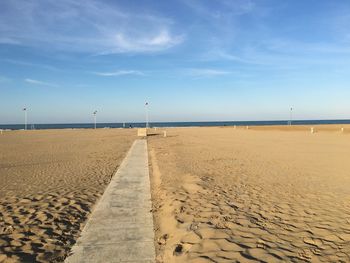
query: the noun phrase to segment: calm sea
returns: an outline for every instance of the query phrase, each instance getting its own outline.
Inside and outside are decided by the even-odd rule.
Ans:
[[[283,121],[223,121],[201,122],[154,122],[150,123],[150,127],[202,127],[225,126],[232,126],[236,125],[238,126],[279,125],[287,125],[288,121],[281,120]],[[26,129],[74,129],[81,128],[85,129],[94,127],[94,123],[71,123],[67,124],[28,124]],[[340,120],[295,120],[291,123],[294,125],[309,125],[332,124],[350,124],[350,119],[344,119]],[[120,128],[141,127],[145,127],[145,122],[141,123],[97,123],[97,128]],[[0,124],[0,129],[8,129],[15,130],[24,129],[24,124]]]

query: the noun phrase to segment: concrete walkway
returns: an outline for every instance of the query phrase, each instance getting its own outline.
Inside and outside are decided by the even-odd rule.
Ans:
[[[153,219],[151,209],[151,200],[148,161],[147,143],[146,140],[136,140],[132,146],[123,162],[111,181],[90,217],[80,237],[75,245],[72,249],[72,255],[67,258],[65,262],[73,263],[78,262],[134,262],[136,263],[155,262],[154,234],[153,229]]]

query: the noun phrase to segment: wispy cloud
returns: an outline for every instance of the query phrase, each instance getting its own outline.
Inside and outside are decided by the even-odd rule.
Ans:
[[[8,44],[17,45],[21,43],[17,40],[11,38],[5,37],[0,37],[0,44]]]
[[[262,40],[261,47],[267,50],[282,53],[287,53],[294,54],[292,53],[305,54],[337,54],[341,53],[343,54],[350,53],[350,49],[349,45],[340,43],[332,43],[323,41],[323,42],[319,41],[315,42],[297,41],[297,40],[282,38],[271,38],[266,40]]]
[[[188,1],[182,0],[193,12],[201,17],[201,24],[195,28],[201,34],[198,38],[209,36],[198,49],[193,52],[200,61],[214,61],[233,64],[249,69],[268,67],[275,68],[297,68],[314,66],[347,65],[349,60],[344,58],[350,56],[350,33],[348,25],[350,20],[348,4],[329,4],[330,8],[324,13],[316,11],[313,15],[303,17],[304,23],[292,22],[288,19],[290,12],[290,7],[296,8],[297,6],[276,1],[273,5],[259,1],[227,1],[223,0],[218,3],[214,0],[210,3],[198,0]],[[275,25],[277,16],[285,24],[282,31]],[[309,8],[308,4],[304,5]]]
[[[259,44],[248,44],[236,49],[231,50],[215,47],[200,55],[200,60],[207,61],[230,61],[239,64],[243,64],[255,66],[267,66],[284,68],[293,67],[299,67],[315,65],[345,65],[349,63],[343,58],[350,55],[350,48],[348,45],[323,42],[311,43],[298,41],[289,39],[275,38],[272,37],[268,38],[262,38]]]
[[[249,0],[238,0],[234,1],[228,0],[224,0],[212,1],[212,4],[216,7],[215,9],[211,8],[211,5],[205,4],[205,2],[200,0],[196,0],[190,1],[183,0],[183,3],[193,10],[195,12],[206,17],[203,18],[223,19],[226,19],[233,16],[237,16],[245,14],[253,11],[256,6],[253,1]]]
[[[222,60],[232,61],[234,62],[248,64],[265,64],[260,61],[258,61],[255,59],[242,57],[242,53],[240,56],[232,54],[227,51],[223,49],[218,48],[214,48],[201,55],[201,60]]]
[[[66,51],[87,52],[94,54],[127,53],[146,53],[162,51],[182,43],[185,38],[181,32],[174,32],[173,21],[159,16],[136,12],[131,13],[124,10],[114,2],[105,2],[93,0],[80,1],[68,0],[28,0],[24,2],[19,0],[1,2],[4,11],[0,11],[0,43],[17,44],[25,46],[48,47]]]
[[[0,59],[0,61],[1,61],[12,64],[22,66],[30,67],[34,67],[41,68],[49,70],[55,70],[53,71],[59,70],[59,69],[55,67],[50,65],[34,63],[25,61],[10,59]]]
[[[115,47],[105,51],[100,54],[117,53],[125,53],[150,52],[154,52],[167,49],[179,44],[184,40],[184,35],[173,36],[169,33],[167,29],[162,29],[162,30],[153,34],[150,34],[137,37],[133,36],[129,36],[124,33],[119,33],[114,36],[114,41]]]
[[[109,72],[93,72],[93,74],[100,76],[107,76],[105,77],[114,76],[119,76],[130,75],[145,76],[146,74],[140,71],[136,70],[117,70],[119,71]]]
[[[227,75],[233,73],[229,71],[228,71],[213,69],[194,68],[193,68],[189,69],[187,70],[188,75],[196,77],[211,77]]]
[[[54,87],[58,87],[59,85],[52,83],[50,83],[42,81],[29,78],[26,78],[24,81],[30,84],[42,86]]]

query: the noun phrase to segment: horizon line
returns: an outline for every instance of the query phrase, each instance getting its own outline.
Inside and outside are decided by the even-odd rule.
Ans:
[[[230,120],[200,121],[152,121],[148,122],[151,124],[162,123],[212,123],[229,122],[233,122],[237,123],[242,122],[288,122],[291,120],[289,119],[279,119],[277,120]],[[27,123],[27,125],[55,125],[76,124],[92,124],[95,122],[66,122],[48,123],[44,122],[34,123]],[[349,121],[350,123],[350,118],[348,119],[344,119],[342,118],[340,119],[292,119],[292,122],[309,121]],[[145,121],[133,121],[129,122],[96,122],[98,124],[142,124],[147,122]],[[1,126],[12,125],[24,125],[24,123],[0,123]]]

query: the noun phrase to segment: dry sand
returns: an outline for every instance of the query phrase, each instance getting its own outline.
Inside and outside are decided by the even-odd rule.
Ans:
[[[158,262],[250,262],[254,261],[277,262],[350,262],[350,142],[349,125],[344,133],[340,133],[340,126],[315,126],[317,133],[310,134],[310,126],[294,127],[250,127],[249,131],[244,128],[181,128],[167,129],[168,137],[164,138],[160,135],[149,137],[149,151],[151,164],[156,235],[157,257]]]
[[[0,262],[51,262],[62,261],[77,238],[95,202],[101,195],[135,138],[136,130],[106,129],[96,130],[57,130],[35,131],[16,131],[4,132],[0,137]]]

